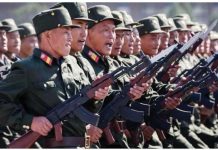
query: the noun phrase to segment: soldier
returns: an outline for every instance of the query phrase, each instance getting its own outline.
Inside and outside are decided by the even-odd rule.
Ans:
[[[158,52],[159,47],[160,43],[160,33],[161,35],[164,31],[161,30],[158,22],[157,18],[153,17],[148,17],[139,21],[139,23],[143,24],[143,27],[140,27],[138,28],[141,39],[142,47],[143,52],[151,57],[156,55]],[[179,134],[174,137],[174,133],[167,131],[165,131],[165,133],[168,139],[165,139],[163,142],[163,146],[166,147],[172,146],[168,143],[170,139],[171,140],[173,141],[173,146],[175,147],[192,147],[190,143],[180,134]],[[168,98],[164,100],[166,105],[165,107],[168,109],[172,109],[179,105],[181,101],[180,99],[179,99]],[[170,86],[168,84],[168,88],[166,85],[161,88],[162,89],[164,89],[161,92],[156,89],[159,89],[154,87],[156,86],[152,86],[154,90],[158,92],[158,94],[166,94]],[[156,141],[158,141],[157,137],[156,136]],[[155,103],[155,101],[151,102],[154,103]]]
[[[111,53],[112,47],[114,43],[115,39],[115,25],[116,25],[122,22],[121,21],[113,17],[113,15],[112,15],[109,7],[102,5],[97,5],[88,9],[88,14],[89,18],[94,20],[96,22],[89,23],[88,29],[88,35],[85,47],[82,53],[85,58],[90,62],[94,69],[97,76],[110,72],[116,69],[116,67],[113,63],[113,61],[109,56]],[[135,87],[130,89],[130,93],[134,95],[134,99],[138,99],[141,96],[143,87],[136,86]],[[101,142],[101,147],[117,147],[117,145],[110,144],[104,139],[103,139],[99,142]],[[120,140],[118,141],[121,146],[121,147],[125,147],[129,146],[125,143],[125,140],[122,140],[125,137],[121,137],[121,140]],[[105,100],[106,103],[105,106],[113,97],[114,92],[112,92],[109,97]],[[99,103],[99,107],[103,106],[101,105],[103,104]]]
[[[8,50],[6,54],[10,60],[14,62],[20,60],[17,56],[19,55],[20,51],[21,42],[19,33],[18,31],[23,29],[19,28],[18,28],[15,22],[12,18],[6,18],[8,19],[4,19],[2,22],[3,25],[6,25],[10,27],[6,32],[7,32],[8,46]]]
[[[88,24],[89,22],[93,22],[93,20],[89,19],[88,16],[87,8],[86,3],[82,2],[73,2],[69,3],[59,3],[52,7],[53,8],[59,7],[61,6],[65,7],[68,11],[70,15],[73,24],[79,25],[82,27],[80,28],[76,28],[72,29],[72,32],[73,40],[71,44],[71,48],[70,55],[72,56],[72,60],[74,60],[74,64],[75,68],[77,66],[81,68],[80,70],[78,67],[78,76],[74,76],[75,80],[81,81],[84,80],[84,77],[80,77],[81,75],[85,73],[85,74],[90,83],[91,82],[96,79],[96,76],[93,68],[89,62],[81,55],[81,51],[83,50],[88,33]],[[101,136],[102,130],[92,125],[88,125],[87,128],[87,132],[90,136],[91,137],[90,141],[93,143],[96,143],[96,139]],[[90,108],[90,104],[92,106],[91,111],[97,112],[97,111],[94,104],[89,102],[89,103],[84,104]],[[101,89],[102,91],[107,92],[108,92],[108,88],[106,87],[105,89]],[[83,68],[83,72],[80,72],[81,69]]]
[[[25,23],[21,24],[17,27],[22,29],[24,30],[19,30],[19,32],[21,40],[21,47],[20,52],[18,56],[22,59],[26,58],[27,57],[32,55],[33,54],[33,50],[34,48],[38,48],[38,39],[37,39],[35,30],[32,24],[30,23]]]
[[[4,79],[8,73],[9,72],[10,66],[12,62],[7,58],[8,57],[3,54],[8,50],[7,47],[7,43],[6,30],[10,28],[9,27],[4,25],[3,26],[1,22],[0,23],[0,53],[1,57],[0,62],[0,67],[2,67],[0,72],[1,72],[0,80]],[[0,147],[2,148],[6,148],[9,143],[10,143],[10,139],[12,135],[12,134],[9,128],[8,127],[0,126]],[[7,68],[8,65],[8,70]],[[5,67],[6,65],[6,69]]]
[[[75,116],[66,116],[62,122],[62,126],[56,127],[56,131],[52,130],[53,125],[51,123],[45,116],[52,108],[66,100],[77,93],[81,88],[85,86],[83,81],[80,83],[73,78],[74,74],[77,75],[70,60],[67,55],[70,53],[72,39],[71,32],[71,28],[80,27],[72,24],[68,11],[64,8],[57,8],[44,11],[38,14],[33,18],[33,22],[39,41],[39,49],[35,49],[33,55],[27,59],[17,62],[13,64],[11,73],[7,77],[7,78],[0,83],[1,111],[0,119],[2,125],[7,125],[12,126],[17,129],[21,129],[24,125],[34,131],[45,137],[40,139],[41,147],[85,147],[84,137],[86,129],[85,128],[86,124]],[[95,98],[100,100],[105,97],[108,93],[104,93],[102,96],[97,96],[95,91]],[[40,70],[40,76],[38,75]],[[55,134],[56,138],[53,138]],[[62,139],[57,141],[56,139]],[[63,132],[61,133],[61,128]]]

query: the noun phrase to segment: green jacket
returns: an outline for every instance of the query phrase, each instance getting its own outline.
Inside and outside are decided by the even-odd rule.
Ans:
[[[12,128],[21,129],[25,125],[30,126],[32,122],[33,116],[44,116],[54,107],[64,101],[73,96],[82,88],[86,85],[90,84],[83,71],[79,66],[73,63],[74,60],[69,56],[62,58],[58,60],[43,52],[39,49],[35,49],[33,56],[30,57],[21,61],[16,62],[12,65],[11,72],[6,79],[0,82],[0,120],[2,125],[8,125],[14,127]],[[63,120],[63,136],[84,136],[85,130],[85,123],[81,121],[81,120],[74,116],[66,116]],[[53,132],[50,132],[48,137],[54,137]]]

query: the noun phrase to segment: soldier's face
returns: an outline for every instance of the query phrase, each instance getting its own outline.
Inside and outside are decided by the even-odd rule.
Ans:
[[[38,44],[38,40],[36,36],[28,36],[21,40],[21,49],[20,53],[23,53],[23,55],[28,56],[32,55],[33,51],[34,48],[38,48],[39,47]]]
[[[172,45],[174,44],[174,40],[179,41],[178,36],[179,36],[177,31],[171,31],[170,33],[169,44]]]
[[[81,26],[81,28],[73,28],[72,31],[73,40],[71,44],[71,51],[76,52],[81,51],[84,47],[85,43],[88,33],[88,28],[87,21],[81,20],[77,20],[75,19],[71,21],[73,22],[71,23],[76,24]]]
[[[211,42],[209,37],[207,37],[204,41],[204,49],[206,54],[210,54],[210,44]]]
[[[89,28],[88,35],[88,46],[97,51],[103,55],[110,55],[112,50],[112,47],[116,38],[115,30],[115,26],[113,21],[111,20],[106,20],[94,25],[90,30]]]
[[[182,43],[186,43],[188,40],[189,31],[180,31],[178,32],[179,34],[179,42]]]
[[[58,58],[62,56],[66,56],[69,55],[70,50],[71,48],[71,44],[73,39],[72,38],[71,32],[71,28],[67,27],[67,28],[65,27],[61,27],[63,28],[58,28],[48,31],[48,41],[52,50],[54,56],[52,56]]]
[[[218,40],[212,40],[211,43],[211,50],[215,52],[218,51]]]
[[[20,50],[21,44],[20,36],[18,31],[13,31],[15,32],[9,32],[7,33],[8,45],[7,43],[8,47],[8,51],[12,53],[19,54]]]
[[[134,43],[133,54],[138,54],[140,52],[141,48],[141,40],[139,36],[138,30],[135,28],[133,31]]]
[[[0,52],[4,53],[5,52],[8,50],[7,45],[7,39],[5,30],[0,30]]]
[[[113,45],[113,46],[112,50],[111,55],[114,56],[120,55],[121,50],[124,43],[124,31],[118,30],[116,32],[116,39]]]
[[[121,51],[123,51],[121,52],[128,55],[133,54],[134,42],[133,31],[125,31],[124,34],[124,44]]]
[[[159,33],[151,33],[153,34],[148,34],[141,36],[141,46],[144,53],[150,56],[153,56],[157,54],[158,52],[158,51],[160,44],[160,37],[161,37]]]
[[[165,33],[161,34],[161,43],[159,49],[160,51],[166,49],[168,47],[169,39],[170,36],[168,30],[170,29],[166,28],[167,29],[161,29],[165,31]]]

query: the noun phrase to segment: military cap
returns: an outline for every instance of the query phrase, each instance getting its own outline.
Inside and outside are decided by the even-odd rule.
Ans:
[[[179,32],[180,31],[190,31],[190,29],[188,29],[185,21],[183,18],[181,18],[175,17],[177,18],[173,18],[173,20]]]
[[[211,31],[210,35],[210,39],[213,40],[218,40],[218,33],[214,31]]]
[[[193,22],[192,21],[189,15],[190,14],[184,13],[183,14],[179,14],[173,17],[177,17],[185,19],[185,21],[188,26],[192,26],[196,24]]]
[[[58,7],[60,8],[56,8],[43,11],[38,14],[33,18],[33,22],[36,32],[37,35],[48,30],[54,29],[60,27],[78,27],[76,28],[80,27],[80,26],[72,24],[72,22],[69,14],[67,10],[63,7]]]
[[[143,25],[138,27],[137,28],[139,32],[140,37],[141,36],[146,34],[155,33],[164,33],[166,32],[162,31],[158,22],[158,19],[155,17],[149,17],[145,18],[141,20],[137,21],[141,24]]]
[[[95,21],[93,20],[88,18],[87,6],[85,2],[61,2],[63,3],[58,3],[53,6],[52,8],[57,8],[62,6],[66,8],[68,11],[70,15],[71,19],[75,19],[89,21]]]
[[[19,30],[19,32],[21,39],[22,39],[26,37],[36,35],[35,29],[34,28],[32,24],[30,23],[26,23],[28,22],[18,25],[18,27],[23,29],[24,30]]]
[[[205,30],[209,27],[205,24],[199,24],[199,25],[203,31],[204,30]]]
[[[113,17],[113,16],[109,7],[104,5],[95,5],[95,6],[88,8],[88,17],[96,22],[89,22],[89,28],[93,27],[96,24],[103,21],[108,20],[113,20],[115,25],[117,25],[121,23],[122,22],[118,19]]]
[[[130,26],[135,27],[141,24],[137,23],[139,22],[134,22],[133,18],[130,16],[132,15],[130,15],[125,11],[119,11],[122,15],[124,22],[125,26]]]
[[[6,25],[3,25],[1,21],[0,22],[0,30],[9,30],[10,27]]]
[[[156,17],[158,19],[160,27],[163,28],[171,28],[171,25],[170,25],[166,16],[166,14],[157,14],[151,17]]]
[[[198,23],[194,23],[196,24],[191,27],[191,31],[195,33],[199,32],[203,31],[202,30]]]
[[[22,30],[21,28],[18,28],[14,20],[15,19],[9,18],[2,20],[2,24],[8,26],[9,28],[5,31],[9,32],[12,32]]]
[[[121,30],[128,31],[132,31],[130,30],[132,29],[128,28],[125,27],[122,15],[119,11],[112,11],[112,13],[113,17],[118,19],[121,20],[121,23],[116,25],[115,31],[116,30]]]
[[[168,23],[171,27],[169,31],[169,32],[176,31],[178,30],[172,18],[168,18]]]

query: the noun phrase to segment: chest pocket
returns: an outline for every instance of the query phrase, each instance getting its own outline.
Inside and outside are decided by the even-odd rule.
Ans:
[[[49,89],[56,88],[56,85],[54,81],[48,81],[44,82],[37,82],[33,83],[33,87],[39,90],[45,90]]]
[[[75,65],[74,67],[76,68],[73,68],[73,72],[72,77],[75,81],[76,82],[79,84],[88,85],[89,83],[88,77],[86,77],[86,76],[81,68]]]

